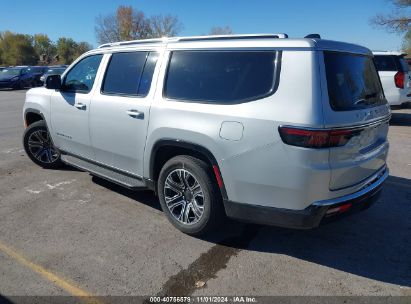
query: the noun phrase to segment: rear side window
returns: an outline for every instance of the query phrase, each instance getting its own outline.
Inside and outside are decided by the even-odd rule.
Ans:
[[[174,51],[171,56],[164,91],[164,96],[170,99],[221,104],[230,104],[243,102],[262,98],[274,92],[275,83],[275,66],[277,53],[272,51]]]
[[[153,52],[131,52],[129,53],[116,53],[112,54],[105,76],[102,88],[102,93],[121,95],[142,96],[146,96],[150,88],[152,76],[158,55]]]
[[[345,53],[331,52],[324,52],[324,59],[325,63],[328,88],[329,101],[332,108],[337,111],[341,111],[354,110],[384,104],[387,102],[384,96],[380,80],[371,56],[349,54]]]

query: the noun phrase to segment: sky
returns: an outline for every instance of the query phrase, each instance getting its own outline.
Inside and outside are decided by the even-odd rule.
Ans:
[[[86,41],[94,46],[98,46],[94,29],[96,16],[113,13],[119,5],[130,5],[144,12],[147,16],[163,14],[171,14],[177,16],[183,25],[183,29],[179,35],[184,36],[208,34],[212,27],[229,25],[236,34],[257,33],[287,33],[291,38],[304,36],[310,33],[318,33],[325,39],[337,40],[361,44],[373,50],[396,50],[401,48],[402,37],[370,25],[369,19],[379,13],[389,13],[392,9],[389,0],[280,0],[198,0],[99,0],[80,0],[58,1],[44,0],[40,1],[28,0],[0,0],[0,31],[8,31],[31,34],[46,33],[53,41],[63,36],[72,38],[77,41]]]

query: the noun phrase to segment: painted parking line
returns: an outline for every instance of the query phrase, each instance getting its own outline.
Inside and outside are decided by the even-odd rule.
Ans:
[[[28,268],[32,271],[37,273],[50,282],[51,282],[73,296],[81,298],[85,303],[96,304],[102,303],[96,299],[94,295],[78,287],[57,275],[44,268],[36,263],[32,262],[22,255],[13,249],[6,245],[0,241],[0,251],[6,254],[14,260],[20,264]]]

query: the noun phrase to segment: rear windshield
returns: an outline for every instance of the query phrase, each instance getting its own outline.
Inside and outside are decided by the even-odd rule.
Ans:
[[[337,111],[344,111],[355,110],[380,105],[388,103],[384,96],[378,74],[371,56],[359,55],[335,52],[329,52],[325,51],[324,56],[328,89],[329,99],[331,107]]]
[[[405,60],[403,56],[389,55],[374,55],[374,60],[377,70],[380,71],[402,72],[408,72],[409,70],[408,64]]]
[[[376,55],[374,56],[374,60],[377,70],[380,71],[398,71],[398,68],[395,56],[380,55]]]

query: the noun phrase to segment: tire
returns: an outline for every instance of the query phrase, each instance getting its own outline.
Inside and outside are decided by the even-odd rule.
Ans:
[[[28,127],[26,129],[23,136],[23,142],[24,148],[27,154],[32,161],[38,165],[44,168],[51,169],[55,169],[59,168],[63,166],[60,153],[58,149],[54,147],[53,143],[47,128],[45,121],[41,120],[33,123]]]
[[[20,90],[24,88],[24,87],[21,81],[19,81],[19,83],[12,88],[15,90]]]
[[[203,161],[193,157],[184,155],[174,157],[165,163],[160,173],[158,181],[158,192],[161,206],[169,221],[179,230],[187,234],[197,236],[207,234],[217,227],[224,215],[221,195],[214,178],[211,168]]]

